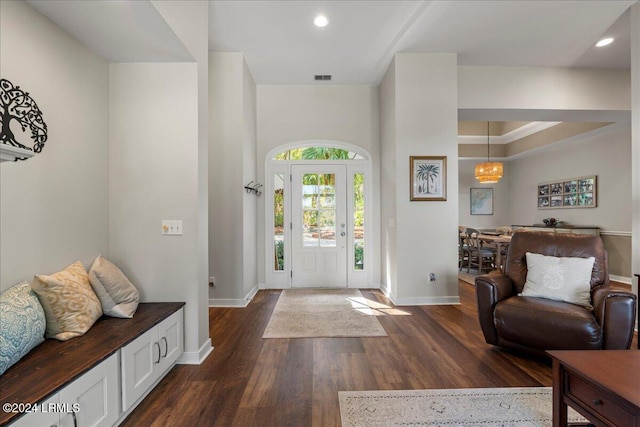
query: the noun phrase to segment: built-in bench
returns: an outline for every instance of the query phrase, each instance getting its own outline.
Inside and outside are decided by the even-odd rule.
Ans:
[[[85,335],[62,342],[51,339],[46,340],[0,376],[0,401],[4,404],[27,404],[23,408],[33,408],[32,404],[44,402],[81,377],[85,376],[108,359],[113,361],[115,380],[110,386],[116,388],[118,402],[115,416],[116,423],[121,421],[134,408],[173,365],[183,350],[183,302],[167,303],[141,303],[132,319],[105,317],[100,318]],[[133,386],[127,386],[140,381],[132,381],[131,377],[149,376],[147,372],[135,372],[141,368],[161,371],[150,378],[145,390],[133,390]],[[0,426],[17,421],[19,425],[23,419],[35,415],[1,410],[0,415]],[[60,398],[59,404],[72,404]],[[85,416],[80,409],[78,416]],[[166,366],[161,363],[167,357]]]

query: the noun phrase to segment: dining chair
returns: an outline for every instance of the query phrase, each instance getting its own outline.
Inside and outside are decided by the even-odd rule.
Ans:
[[[493,270],[496,253],[495,249],[485,248],[479,236],[481,234],[479,230],[472,228],[466,228],[467,243],[469,247],[469,252],[467,266],[467,274],[472,267],[476,266],[479,274],[482,274],[485,269],[489,271]]]
[[[469,245],[467,242],[466,227],[458,227],[458,235],[459,241],[458,245],[459,267],[460,272],[464,266],[465,262],[468,264],[470,250]]]

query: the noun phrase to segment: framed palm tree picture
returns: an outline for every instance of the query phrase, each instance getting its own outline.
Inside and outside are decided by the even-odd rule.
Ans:
[[[410,201],[446,201],[446,156],[410,156]]]

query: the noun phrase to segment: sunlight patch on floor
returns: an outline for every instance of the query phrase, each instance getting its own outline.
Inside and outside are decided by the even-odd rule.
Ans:
[[[351,303],[354,310],[366,315],[381,316],[393,315],[396,316],[402,316],[411,315],[410,313],[388,305],[362,297],[351,297],[346,299]]]

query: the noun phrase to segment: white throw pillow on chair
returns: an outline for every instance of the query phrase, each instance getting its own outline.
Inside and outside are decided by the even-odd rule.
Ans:
[[[591,302],[591,289],[590,282],[595,258],[563,257],[556,257],[527,252],[526,256],[527,266],[527,273],[525,285],[519,296],[525,296],[545,298],[580,305],[592,309]]]

